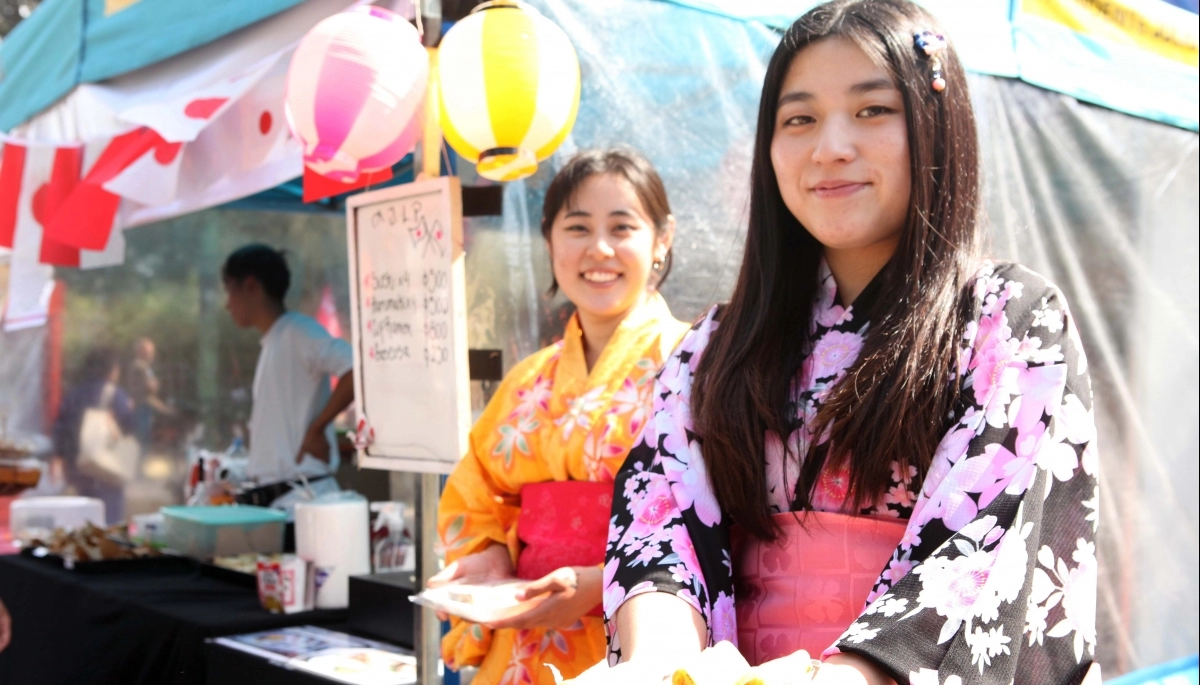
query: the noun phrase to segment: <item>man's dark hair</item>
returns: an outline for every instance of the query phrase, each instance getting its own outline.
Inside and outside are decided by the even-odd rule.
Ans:
[[[240,248],[229,255],[222,269],[222,279],[241,282],[250,276],[258,281],[267,295],[282,304],[290,284],[290,271],[287,265],[284,253],[263,244],[250,244]]]

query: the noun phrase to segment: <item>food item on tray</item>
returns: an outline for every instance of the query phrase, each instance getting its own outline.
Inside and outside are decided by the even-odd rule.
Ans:
[[[123,525],[117,525],[107,528],[102,528],[89,523],[81,528],[69,531],[59,528],[55,529],[47,539],[35,538],[22,542],[25,547],[43,548],[49,553],[60,557],[71,562],[86,562],[144,558],[160,556],[161,552],[151,547],[131,542],[127,536]]]
[[[39,463],[33,459],[18,459],[10,457],[4,446],[4,441],[0,440],[0,496],[6,496],[13,495],[36,486],[40,480],[41,470]]]
[[[12,438],[0,436],[0,460],[15,460],[33,456],[37,451],[34,443],[27,439]]]
[[[372,648],[335,648],[291,660],[288,664],[297,669],[320,674],[341,682],[369,685],[399,685],[416,681],[416,666],[414,657]]]
[[[242,554],[214,557],[212,564],[219,567],[253,576],[257,573],[258,563],[261,555],[257,553],[244,553]]]
[[[494,585],[452,585],[446,586],[447,596],[453,601],[480,607],[505,607],[517,604],[516,593],[523,584],[513,583]]]
[[[312,673],[317,673],[340,683],[351,683],[365,685],[400,685],[416,682],[416,662],[412,656],[392,653],[381,649],[363,648],[337,648],[325,650],[289,661],[288,666]]]

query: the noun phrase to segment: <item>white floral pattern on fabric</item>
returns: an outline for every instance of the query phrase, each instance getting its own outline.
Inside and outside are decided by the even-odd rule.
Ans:
[[[958,364],[963,389],[925,476],[893,464],[892,484],[877,503],[857,513],[894,516],[908,521],[904,536],[877,580],[864,609],[828,653],[844,651],[863,654],[886,668],[899,681],[921,685],[1032,682],[1052,685],[1081,683],[1096,657],[1095,604],[1097,569],[1093,540],[1098,522],[1098,460],[1086,362],[1074,322],[1059,290],[1037,275],[1017,265],[988,263],[972,285],[978,314],[964,330]],[[693,373],[717,324],[714,310],[687,335],[659,374],[646,430],[618,475],[605,575],[604,605],[610,641],[610,661],[619,658],[620,645],[613,618],[624,600],[645,592],[670,592],[688,601],[706,620],[710,643],[737,638],[728,525],[710,486],[703,456],[703,437],[695,432],[689,406]],[[815,437],[805,429],[827,392],[856,360],[870,325],[861,314],[836,304],[836,288],[826,268],[812,314],[813,347],[792,386],[799,427],[787,440],[790,454],[804,454]],[[792,509],[800,463],[784,458],[784,439],[768,435],[764,457],[770,506],[778,512]],[[816,510],[844,512],[846,472],[823,472],[811,499]]]

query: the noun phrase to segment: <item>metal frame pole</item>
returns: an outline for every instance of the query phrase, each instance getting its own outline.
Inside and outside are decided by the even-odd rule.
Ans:
[[[440,176],[441,156],[441,133],[438,119],[439,113],[437,71],[437,46],[440,39],[442,18],[442,0],[420,0],[418,10],[424,30],[423,41],[430,55],[430,74],[426,98],[425,122],[420,153],[420,167],[428,179]],[[431,473],[422,473],[417,495],[418,540],[417,545],[417,591],[423,589],[427,580],[439,571],[436,550],[438,505],[440,494],[440,475]],[[418,685],[441,685],[438,667],[441,655],[441,624],[432,608],[423,607],[415,613],[414,640],[416,649]]]
[[[438,504],[440,493],[440,475],[422,473],[417,491],[417,501],[416,514],[419,533],[416,548],[417,591],[423,588],[427,579],[438,572],[436,549]],[[414,633],[417,661],[418,685],[440,685],[441,681],[438,671],[438,665],[441,655],[441,624],[432,608],[421,607],[414,615]]]

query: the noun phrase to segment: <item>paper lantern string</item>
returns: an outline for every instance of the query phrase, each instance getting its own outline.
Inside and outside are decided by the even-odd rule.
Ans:
[[[948,45],[943,35],[929,31],[914,34],[914,44],[919,56],[929,60],[931,69],[931,86],[934,91],[939,92],[943,91],[947,86],[943,73],[943,58]]]

